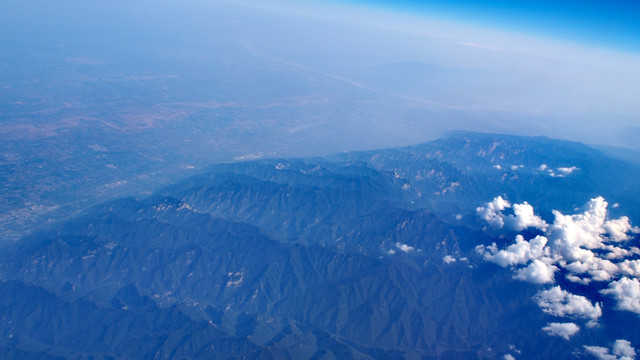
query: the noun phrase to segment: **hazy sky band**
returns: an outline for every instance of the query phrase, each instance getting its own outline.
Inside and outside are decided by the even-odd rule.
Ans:
[[[445,19],[462,21],[470,23],[566,40],[613,48],[640,53],[640,1],[595,1],[591,0],[583,1],[570,0],[554,1],[547,0],[533,1],[517,1],[495,0],[482,1],[404,0],[351,0],[347,2],[417,14],[421,13],[438,16]]]

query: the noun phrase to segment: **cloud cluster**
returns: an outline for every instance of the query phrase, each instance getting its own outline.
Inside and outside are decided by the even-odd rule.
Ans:
[[[545,246],[548,240],[545,236],[538,236],[527,242],[522,235],[517,235],[515,243],[502,250],[498,250],[496,243],[486,247],[482,245],[476,246],[476,251],[483,254],[484,259],[495,263],[503,267],[518,265],[530,264],[524,268],[517,270],[515,277],[533,283],[549,283],[554,281],[554,273],[558,268],[552,264],[553,260],[550,256],[549,248]]]
[[[630,256],[639,252],[637,247],[625,248],[618,245],[631,239],[631,234],[640,232],[639,228],[631,226],[628,217],[622,217],[618,219],[607,220],[607,203],[601,196],[590,201],[587,209],[582,213],[571,215],[564,215],[558,211],[553,211],[555,219],[548,231],[548,235],[551,240],[552,253],[559,258],[561,265],[571,273],[568,279],[573,281],[585,283],[592,281],[609,281],[625,271],[629,274],[635,273],[635,263],[626,262],[622,263],[615,263],[611,260],[619,259]]]
[[[590,354],[600,360],[634,360],[636,356],[636,352],[629,341],[621,339],[616,340],[611,349],[603,347],[597,346],[584,346],[585,350]]]
[[[552,211],[555,217],[554,223],[549,230],[549,236],[556,242],[555,246],[561,251],[563,257],[570,261],[592,258],[592,253],[587,250],[600,249],[606,249],[606,243],[613,242],[624,242],[631,238],[630,233],[638,233],[640,229],[632,227],[627,217],[622,217],[618,219],[607,220],[607,202],[601,197],[597,197],[589,202],[587,210],[582,213],[571,215],[564,215],[556,210]]]
[[[547,172],[551,177],[556,177],[563,178],[569,175],[578,170],[580,170],[581,169],[575,166],[567,167],[559,167],[554,171],[553,169],[549,168],[547,164],[541,164],[538,168],[539,171]]]
[[[551,336],[558,336],[563,338],[569,340],[571,336],[575,335],[580,329],[575,323],[559,323],[553,322],[555,323],[550,323],[546,326],[541,329]]]
[[[505,215],[504,210],[512,206],[508,201],[499,196],[483,206],[477,208],[477,213],[492,226],[521,230],[530,227],[539,228],[543,233],[529,240],[520,235],[515,236],[515,242],[500,250],[495,242],[489,246],[479,245],[475,249],[486,260],[512,269],[515,278],[536,284],[554,283],[557,273],[563,274],[567,280],[584,285],[594,282],[608,282],[608,287],[599,292],[616,299],[616,309],[640,313],[640,249],[627,243],[640,229],[631,225],[629,218],[608,219],[607,201],[600,197],[591,199],[582,213],[566,215],[554,209],[554,222],[549,224],[534,214],[533,208],[526,203],[513,205],[513,215]],[[558,286],[537,293],[534,299],[544,312],[557,317],[588,320],[587,326],[595,326],[602,313],[601,304],[593,302],[586,297],[569,293]],[[576,323],[551,323],[542,329],[549,334],[567,339],[581,329]]]
[[[524,268],[516,269],[516,278],[537,283],[553,282],[553,273],[559,268],[566,270],[566,278],[571,281],[586,284],[592,281],[610,281],[622,275],[636,277],[640,276],[640,259],[624,259],[639,254],[640,250],[636,247],[622,247],[623,243],[631,239],[633,234],[640,232],[638,228],[632,226],[628,218],[608,219],[607,203],[602,197],[592,198],[584,212],[571,215],[565,215],[554,209],[554,222],[550,225],[534,214],[533,208],[528,203],[514,204],[514,215],[505,215],[502,211],[512,206],[500,196],[477,209],[478,214],[489,223],[495,226],[519,230],[529,227],[536,227],[545,233],[527,241],[520,235],[516,235],[515,243],[500,251],[495,243],[489,246],[480,245],[476,249],[485,259],[504,267],[509,266],[528,265]],[[620,262],[614,260],[625,260]]]

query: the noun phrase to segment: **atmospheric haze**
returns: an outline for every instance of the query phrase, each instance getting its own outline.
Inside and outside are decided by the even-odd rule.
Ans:
[[[437,138],[448,130],[463,130],[544,136],[626,148],[627,159],[638,158],[629,149],[638,149],[640,102],[640,59],[635,53],[516,33],[497,27],[472,25],[424,11],[418,14],[342,2],[280,1],[182,1],[102,2],[29,0],[4,4],[0,20],[0,131],[6,139],[0,146],[5,162],[1,175],[8,194],[0,203],[0,225],[15,230],[86,207],[94,201],[135,192],[148,192],[214,162],[277,156],[315,156],[347,151],[409,145]]]
[[[216,92],[180,97],[175,88],[164,89],[163,97],[166,101],[237,102],[252,106],[274,106],[286,101],[326,102],[312,111],[321,112],[315,120],[308,119],[295,130],[348,123],[353,140],[350,147],[327,138],[317,141],[316,153],[371,147],[404,145],[434,138],[447,130],[474,130],[548,136],[611,145],[639,147],[628,134],[638,132],[640,80],[640,58],[636,54],[512,32],[498,28],[482,27],[445,20],[426,13],[415,15],[368,6],[335,2],[267,1],[212,1],[113,3],[107,4],[66,1],[51,4],[36,1],[9,5],[3,16],[4,47],[9,51],[29,46],[29,54],[4,55],[27,64],[36,56],[56,57],[55,50],[66,49],[68,72],[99,78],[89,63],[111,64],[111,70],[145,81],[145,77],[179,76],[178,84],[189,87],[183,68],[197,69],[197,80],[214,83]],[[17,76],[6,62],[3,67],[10,77]],[[252,64],[252,75],[242,65]],[[55,93],[66,93],[64,88],[50,90]],[[268,145],[262,151],[279,151]],[[127,99],[109,98],[117,104]],[[282,131],[292,131],[291,127],[283,126]],[[300,118],[295,111],[287,115]]]
[[[497,0],[472,4],[410,1],[145,0],[137,1],[26,0],[2,4],[0,19],[0,273],[0,358],[240,358],[283,359],[470,358],[634,359],[640,346],[640,121],[640,59],[637,42],[640,24],[622,10],[602,9],[593,2],[568,0],[553,8],[547,0],[535,3],[513,1],[513,11]],[[594,31],[568,29],[590,24],[602,31],[591,40],[572,36]],[[585,5],[566,17],[568,33],[560,29],[565,9]]]

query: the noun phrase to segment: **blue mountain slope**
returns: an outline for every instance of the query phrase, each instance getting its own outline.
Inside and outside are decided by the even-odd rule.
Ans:
[[[550,287],[516,280],[511,270],[487,262],[475,247],[495,243],[502,248],[511,242],[515,233],[490,229],[474,210],[499,194],[513,202],[530,201],[548,222],[551,209],[566,211],[598,194],[621,204],[616,210],[636,219],[637,190],[632,185],[639,168],[607,157],[580,144],[544,139],[468,133],[457,133],[448,138],[408,148],[341,154],[329,159],[283,159],[215,165],[202,174],[163,189],[144,199],[125,198],[96,206],[70,220],[47,226],[40,232],[4,247],[0,253],[0,286],[5,295],[0,306],[0,354],[40,358],[237,358],[452,358],[487,359],[512,354],[522,358],[590,358],[583,345],[607,346],[619,339],[628,339],[636,348],[640,318],[631,312],[617,310],[613,298],[597,292],[607,287],[601,282],[583,288],[556,274],[556,284],[575,293],[597,299],[603,310],[597,327],[584,326],[569,339],[547,334],[542,328],[559,319],[538,307],[536,295]],[[541,232],[530,228],[523,233],[528,240]],[[640,238],[635,234],[629,245],[640,245]]]

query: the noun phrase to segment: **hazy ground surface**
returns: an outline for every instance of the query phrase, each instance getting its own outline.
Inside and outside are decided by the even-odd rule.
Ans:
[[[638,81],[636,57],[442,21],[434,18],[405,17],[335,4],[278,4],[266,3],[238,5],[204,1],[172,2],[110,2],[106,4],[66,0],[53,3],[33,0],[3,5],[0,29],[0,198],[0,232],[10,239],[40,223],[71,214],[101,200],[131,193],[148,192],[208,164],[244,158],[324,155],[344,151],[409,145],[437,138],[445,131],[458,129],[547,136],[637,148]]]

